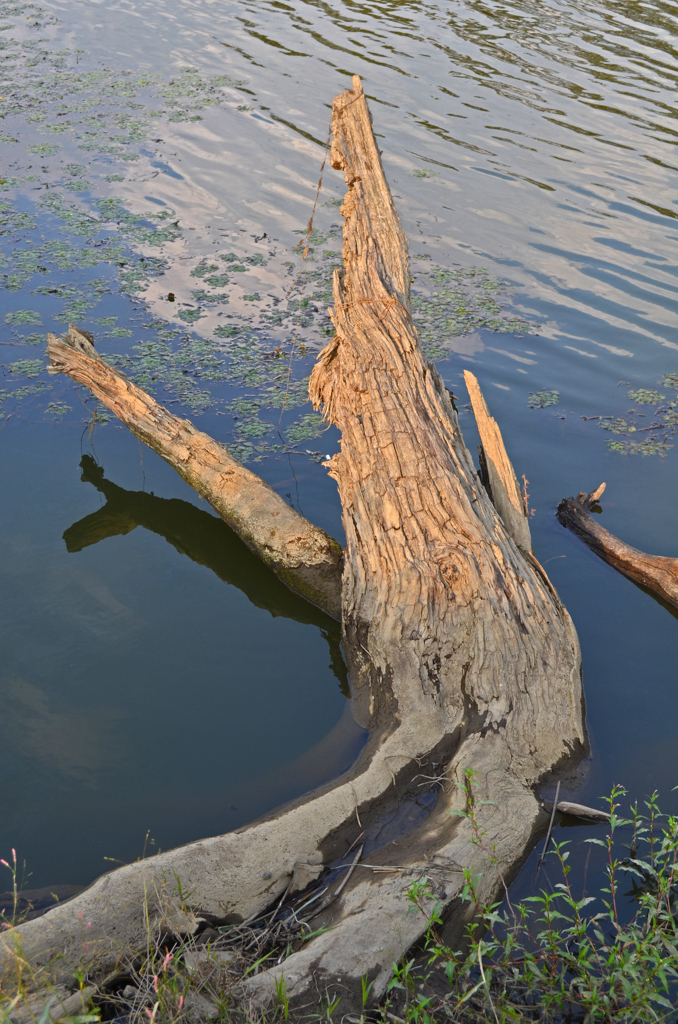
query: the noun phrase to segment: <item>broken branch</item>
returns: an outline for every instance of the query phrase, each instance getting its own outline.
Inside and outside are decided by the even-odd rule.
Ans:
[[[556,515],[561,524],[575,533],[602,559],[622,574],[651,590],[678,609],[678,559],[647,554],[625,543],[603,528],[590,511],[605,491],[605,483],[598,488],[588,494],[582,492],[576,497],[564,498],[558,506]]]

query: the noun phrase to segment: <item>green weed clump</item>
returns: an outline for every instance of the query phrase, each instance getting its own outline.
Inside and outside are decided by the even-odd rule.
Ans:
[[[610,825],[606,839],[591,838],[584,841],[604,848],[605,865],[598,895],[578,896],[571,885],[568,843],[553,840],[549,854],[562,880],[513,906],[508,900],[488,906],[478,899],[478,876],[465,871],[462,900],[472,905],[476,916],[467,931],[467,951],[452,951],[441,938],[442,918],[427,877],[409,887],[410,912],[423,913],[427,919],[424,965],[416,966],[415,957],[394,966],[385,1018],[421,1024],[447,1020],[459,1024],[521,1024],[538,1021],[547,1024],[626,1024],[633,1022],[676,1023],[678,1017],[678,817],[660,815],[656,792],[646,803],[646,815],[633,806],[628,819],[619,815],[619,800],[626,792],[616,785],[609,798]],[[625,847],[619,838],[622,829],[631,839]],[[475,826],[476,842],[483,846],[482,835]]]

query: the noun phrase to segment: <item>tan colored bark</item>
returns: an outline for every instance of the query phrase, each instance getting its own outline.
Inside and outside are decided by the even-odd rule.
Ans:
[[[79,914],[91,922],[88,956],[110,966],[119,952],[145,942],[144,898],[160,928],[163,885],[168,893],[174,872],[190,892],[193,905],[218,915],[236,912],[248,918],[284,892],[297,862],[313,864],[319,852],[325,863],[346,853],[358,836],[445,764],[443,789],[428,820],[360,863],[340,897],[313,922],[332,927],[281,964],[244,982],[240,995],[256,1006],[272,1000],[281,973],[293,1008],[314,1002],[326,992],[343,995],[341,1013],[361,1009],[361,979],[368,974],[373,1001],[383,995],[394,962],[422,935],[426,921],[409,911],[405,892],[413,880],[429,876],[458,941],[469,911],[459,903],[464,868],[480,875],[480,896],[489,901],[518,867],[545,818],[534,791],[544,776],[586,749],[578,646],[574,625],[535,558],[521,553],[478,479],[440,375],[423,355],[410,313],[407,243],[388,188],[360,80],[354,77],[353,89],[334,99],[332,165],[344,171],[348,190],[344,203],[344,269],[335,273],[333,319],[337,335],[321,354],[311,379],[311,398],[342,431],[341,450],[329,467],[338,484],[347,538],[343,584],[343,632],[357,719],[370,728],[370,741],[352,769],[333,784],[238,832],[193,844],[106,875],[74,901],[19,929],[25,954],[34,962],[45,962],[52,950],[66,951],[62,965],[81,955]],[[474,844],[470,821],[453,813],[468,808],[463,786],[468,772],[477,772],[476,814],[483,841]],[[394,866],[392,873],[370,870],[374,864]]]
[[[335,618],[340,618],[342,555],[339,544],[322,530],[306,520],[292,508],[267,484],[231,456],[225,447],[195,428],[189,421],[178,418],[135,385],[121,372],[107,365],[95,351],[92,335],[71,325],[65,339],[48,334],[48,351],[51,373],[61,372],[87,387],[140,439],[176,469],[183,479],[208,501],[220,516],[287,586]]]
[[[490,414],[476,378],[470,371],[464,370],[464,376],[481,440],[479,451],[481,467],[481,477],[490,497],[508,532],[518,546],[526,553],[532,553],[532,544],[526,508],[512,464],[507,454],[501,433],[495,420]]]
[[[624,575],[651,590],[673,606],[678,608],[678,559],[669,557],[647,554],[623,542],[601,526],[597,518],[590,514],[590,510],[602,495],[605,488],[603,483],[597,490],[588,494],[582,492],[575,498],[564,498],[557,508],[557,516],[562,525],[572,530],[601,558]]]

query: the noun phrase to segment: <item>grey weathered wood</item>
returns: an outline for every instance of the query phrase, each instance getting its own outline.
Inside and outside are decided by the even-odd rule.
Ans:
[[[559,801],[555,809],[560,813],[596,822],[610,822],[610,816],[608,812],[569,801]]]

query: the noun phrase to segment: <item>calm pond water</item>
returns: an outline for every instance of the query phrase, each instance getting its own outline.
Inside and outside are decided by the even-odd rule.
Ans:
[[[460,401],[462,430],[472,452],[478,442],[460,377],[467,366],[478,376],[516,466],[529,481],[534,545],[580,632],[592,757],[567,787],[568,797],[591,803],[621,781],[635,799],[659,788],[664,808],[675,808],[678,777],[678,623],[675,614],[595,558],[553,518],[560,498],[607,482],[602,523],[641,550],[677,556],[678,448],[675,444],[678,358],[676,6],[667,2],[359,3],[169,0],[24,4],[1,0],[3,78],[0,111],[3,267],[1,591],[4,652],[0,677],[3,772],[0,846],[27,860],[31,886],[87,882],[114,863],[140,856],[148,835],[161,848],[232,828],[337,774],[353,760],[365,737],[352,721],[336,626],[282,588],[161,460],[140,444],[68,381],[44,372],[44,334],[74,321],[95,333],[100,349],[142,385],[230,446],[308,516],[341,538],[337,493],[318,461],[339,444],[305,405],[305,378],[326,335],[330,271],[339,261],[341,176],[326,169],[307,264],[295,249],[313,206],[333,96],[362,75],[399,212],[410,240],[416,302],[424,342]],[[534,873],[533,857],[515,884],[525,889]]]

